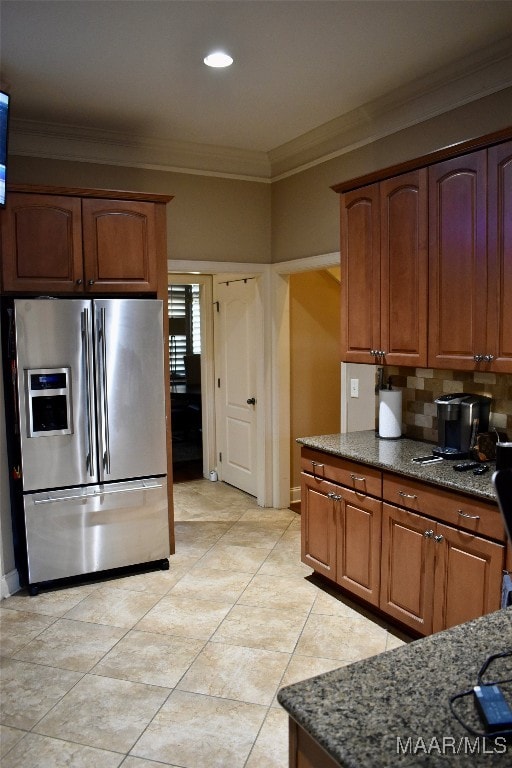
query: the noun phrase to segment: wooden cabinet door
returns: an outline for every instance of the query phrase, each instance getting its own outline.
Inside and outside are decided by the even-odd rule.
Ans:
[[[337,518],[337,550],[336,581],[341,586],[375,606],[379,606],[380,568],[381,528],[382,502],[341,487],[338,491],[342,496]]]
[[[489,275],[488,318],[488,336],[486,352],[493,355],[494,359],[488,368],[493,371],[512,373],[512,142],[508,142],[488,149],[488,245]]]
[[[336,577],[336,516],[339,502],[327,494],[339,495],[339,487],[327,481],[302,473],[301,494],[301,560],[319,573],[334,581]]]
[[[427,169],[422,169],[383,181],[380,185],[381,267],[381,287],[380,316],[381,324],[380,349],[385,350],[385,364],[411,366],[427,366],[428,252],[428,202]]]
[[[376,358],[369,353],[374,349],[380,349],[380,232],[379,185],[375,184],[341,195],[341,360],[349,362],[374,363]]]
[[[481,151],[436,164],[429,168],[429,354],[428,365],[436,368],[475,369],[475,355],[484,355],[486,350],[487,272],[487,247],[486,242],[487,218],[486,171],[487,151]]]
[[[155,208],[153,203],[145,202],[112,200],[88,198],[82,201],[85,282],[86,290],[91,293],[110,292],[156,292],[157,282],[155,222]]]
[[[3,290],[46,294],[78,292],[83,292],[81,221],[80,199],[65,196],[19,193],[14,192],[9,195],[7,209],[2,212],[1,227]]]
[[[434,586],[435,602],[433,622],[433,632],[439,631],[457,625],[499,609],[500,605],[502,570],[504,566],[505,546],[442,524],[437,524],[435,541],[436,559]]]
[[[391,616],[422,634],[428,634],[432,631],[433,615],[434,551],[432,538],[434,534],[435,523],[417,514],[383,503],[380,608]]]

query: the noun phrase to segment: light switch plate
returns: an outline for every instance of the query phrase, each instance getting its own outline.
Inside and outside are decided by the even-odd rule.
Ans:
[[[354,398],[358,398],[359,396],[359,379],[355,378],[351,378],[353,379],[350,379],[350,396]]]

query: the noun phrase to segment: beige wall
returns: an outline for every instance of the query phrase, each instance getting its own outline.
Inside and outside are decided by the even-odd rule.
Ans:
[[[270,185],[264,183],[132,168],[14,156],[9,167],[9,182],[127,190],[173,195],[174,199],[167,208],[169,258],[183,260],[224,261],[262,263],[270,263]]]
[[[300,447],[294,440],[300,436],[336,433],[340,431],[340,367],[339,363],[340,307],[340,283],[326,270],[292,274],[289,281],[290,323],[290,372],[291,378],[290,399],[291,463],[291,488],[300,487]]]
[[[339,251],[339,218],[338,195],[330,189],[332,185],[426,154],[454,143],[475,138],[512,125],[512,87],[498,93],[377,141],[272,184],[272,262],[282,262],[313,255]]]
[[[10,161],[9,180],[13,182],[136,190],[174,195],[176,199],[168,206],[168,246],[170,259],[267,263],[277,263],[339,250],[339,224],[338,195],[331,190],[332,185],[433,151],[448,145],[482,135],[512,125],[512,87],[344,154],[272,184],[161,171],[13,156]]]

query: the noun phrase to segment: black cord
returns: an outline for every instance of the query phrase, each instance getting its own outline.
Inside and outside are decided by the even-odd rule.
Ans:
[[[507,737],[512,736],[512,729],[496,732],[478,731],[465,723],[455,710],[454,705],[455,701],[474,694],[474,688],[470,689],[456,694],[450,697],[449,704],[450,710],[452,714],[462,727],[472,735],[477,737],[495,739],[499,737]],[[490,655],[481,667],[477,677],[478,685],[493,685],[504,684],[512,682],[512,678],[502,679],[492,682],[483,683],[482,678],[490,665],[497,658],[512,657],[512,650]]]

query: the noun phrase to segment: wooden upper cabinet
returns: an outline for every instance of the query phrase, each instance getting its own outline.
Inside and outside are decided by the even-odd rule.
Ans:
[[[507,142],[488,149],[488,261],[489,267],[488,316],[488,330],[486,350],[494,356],[489,368],[491,371],[512,373],[512,142]]]
[[[140,193],[15,185],[9,189],[6,209],[0,213],[2,259],[1,263],[2,289],[7,292],[47,294],[102,294],[157,293],[160,269],[164,273],[166,259],[164,206],[172,197]]]
[[[375,184],[341,195],[341,300],[341,359],[348,362],[372,363],[376,361],[371,352],[380,346],[380,230],[379,185]]]
[[[381,328],[379,349],[385,352],[384,360],[388,365],[427,366],[428,258],[428,185],[426,168],[385,180],[380,184],[381,302],[380,320]]]
[[[342,332],[342,359],[351,362],[382,362],[395,365],[424,366],[427,362],[427,313],[428,279],[427,274],[428,212],[427,171],[423,169],[395,177],[342,195],[341,204]]]
[[[7,209],[2,214],[1,238],[3,285],[5,291],[48,293],[61,292],[81,292],[83,288],[83,272],[80,199],[54,195],[39,195],[20,193],[9,193]]]
[[[156,291],[157,283],[155,232],[155,207],[152,203],[101,199],[83,199],[82,205],[83,243],[84,265],[87,292],[127,292]]]
[[[433,165],[429,170],[429,228],[430,232],[429,253],[430,288],[429,293],[429,365],[436,368],[474,369],[477,357],[487,355],[487,289],[487,151],[481,151]]]

